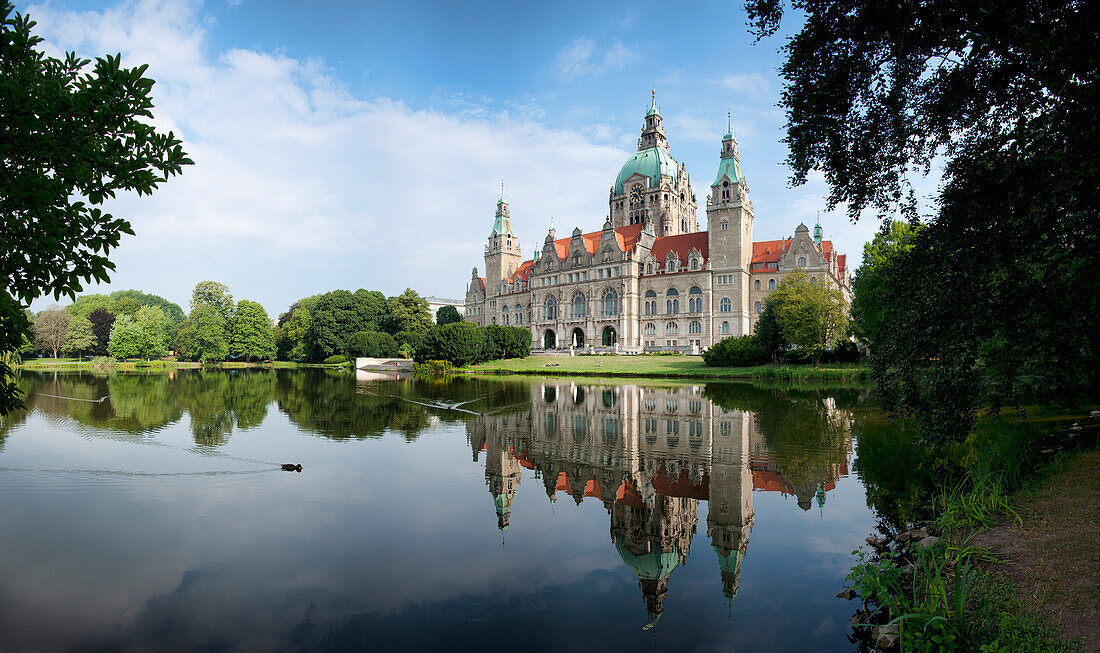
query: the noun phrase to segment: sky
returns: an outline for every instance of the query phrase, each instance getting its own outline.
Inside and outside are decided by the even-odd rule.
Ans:
[[[776,239],[791,235],[800,221],[812,226],[820,210],[824,232],[855,266],[880,224],[872,217],[851,224],[842,210],[825,212],[826,185],[816,172],[803,187],[790,188],[779,96],[782,34],[754,44],[740,1],[686,3],[340,2],[133,0],[113,4],[57,1],[15,7],[32,17],[50,55],[72,50],[87,58],[120,52],[125,66],[150,65],[157,127],[177,133],[194,162],[149,197],[120,196],[107,206],[136,230],[110,257],[118,265],[109,286],[86,286],[86,293],[134,288],[163,296],[187,309],[192,287],[205,279],[226,283],[236,299],[259,301],[274,318],[299,298],[339,288],[367,288],[395,296],[408,286],[422,294],[462,299],[474,265],[484,272],[483,249],[503,182],[521,248],[529,255],[542,244],[552,220],[559,234],[598,230],[608,212],[608,189],[637,142],[652,89],[661,108],[673,157],[685,163],[699,203],[700,224],[730,113],[755,210],[754,239]],[[31,306],[37,311],[54,302],[46,297]]]

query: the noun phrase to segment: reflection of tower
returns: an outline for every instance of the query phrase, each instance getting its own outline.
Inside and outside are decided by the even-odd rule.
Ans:
[[[741,411],[734,411],[717,417],[720,429],[712,450],[707,525],[713,548],[718,557],[724,596],[731,601],[737,594],[741,561],[747,550],[748,537],[753,518],[752,493],[753,485],[748,456],[749,451],[750,415]]]
[[[499,529],[504,530],[508,529],[510,512],[521,478],[522,466],[512,451],[505,446],[503,434],[492,427],[486,439],[486,481],[493,499]]]
[[[611,506],[611,535],[620,556],[638,579],[651,621],[657,620],[663,611],[663,601],[668,590],[668,579],[673,570],[686,561],[697,522],[697,500],[690,498],[672,497],[654,493],[640,500],[640,507],[617,502]]]

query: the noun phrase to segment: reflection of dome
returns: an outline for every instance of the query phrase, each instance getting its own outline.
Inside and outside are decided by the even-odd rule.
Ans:
[[[615,541],[616,548],[621,558],[628,566],[639,580],[657,580],[665,578],[682,563],[682,557],[676,548],[668,552],[663,552],[655,550],[640,554],[636,554],[630,551],[627,545],[623,544],[623,539],[620,535]]]
[[[509,516],[513,498],[505,493],[493,494],[493,499],[496,513],[498,518],[498,528],[501,530],[507,530],[509,523]]]
[[[621,168],[614,185],[613,194],[620,195],[624,193],[624,182],[636,173],[642,174],[650,179],[650,189],[658,186],[662,175],[671,177],[673,185],[677,184],[679,166],[666,149],[659,147],[651,147],[634,153]]]

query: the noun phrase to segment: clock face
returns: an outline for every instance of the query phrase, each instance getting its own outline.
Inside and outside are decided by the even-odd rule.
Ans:
[[[630,192],[630,199],[632,203],[638,203],[642,201],[643,195],[643,188],[641,184],[636,184],[631,187]]]

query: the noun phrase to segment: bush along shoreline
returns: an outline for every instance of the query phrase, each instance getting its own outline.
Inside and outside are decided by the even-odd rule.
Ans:
[[[1066,467],[1067,462],[1079,454],[1095,450],[1100,439],[1100,411],[1093,411],[1088,418],[1039,436],[1008,428],[990,440],[971,438],[968,470],[959,482],[943,481],[931,501],[935,518],[893,532],[884,520],[881,534],[867,537],[868,550],[853,551],[857,561],[846,578],[848,584],[836,598],[860,601],[850,621],[854,638],[869,648],[909,651],[1076,651],[1077,645],[1060,639],[1056,628],[1028,612],[1014,583],[996,568],[1012,561],[976,544],[981,533],[1004,522],[1024,523],[1016,501]]]

